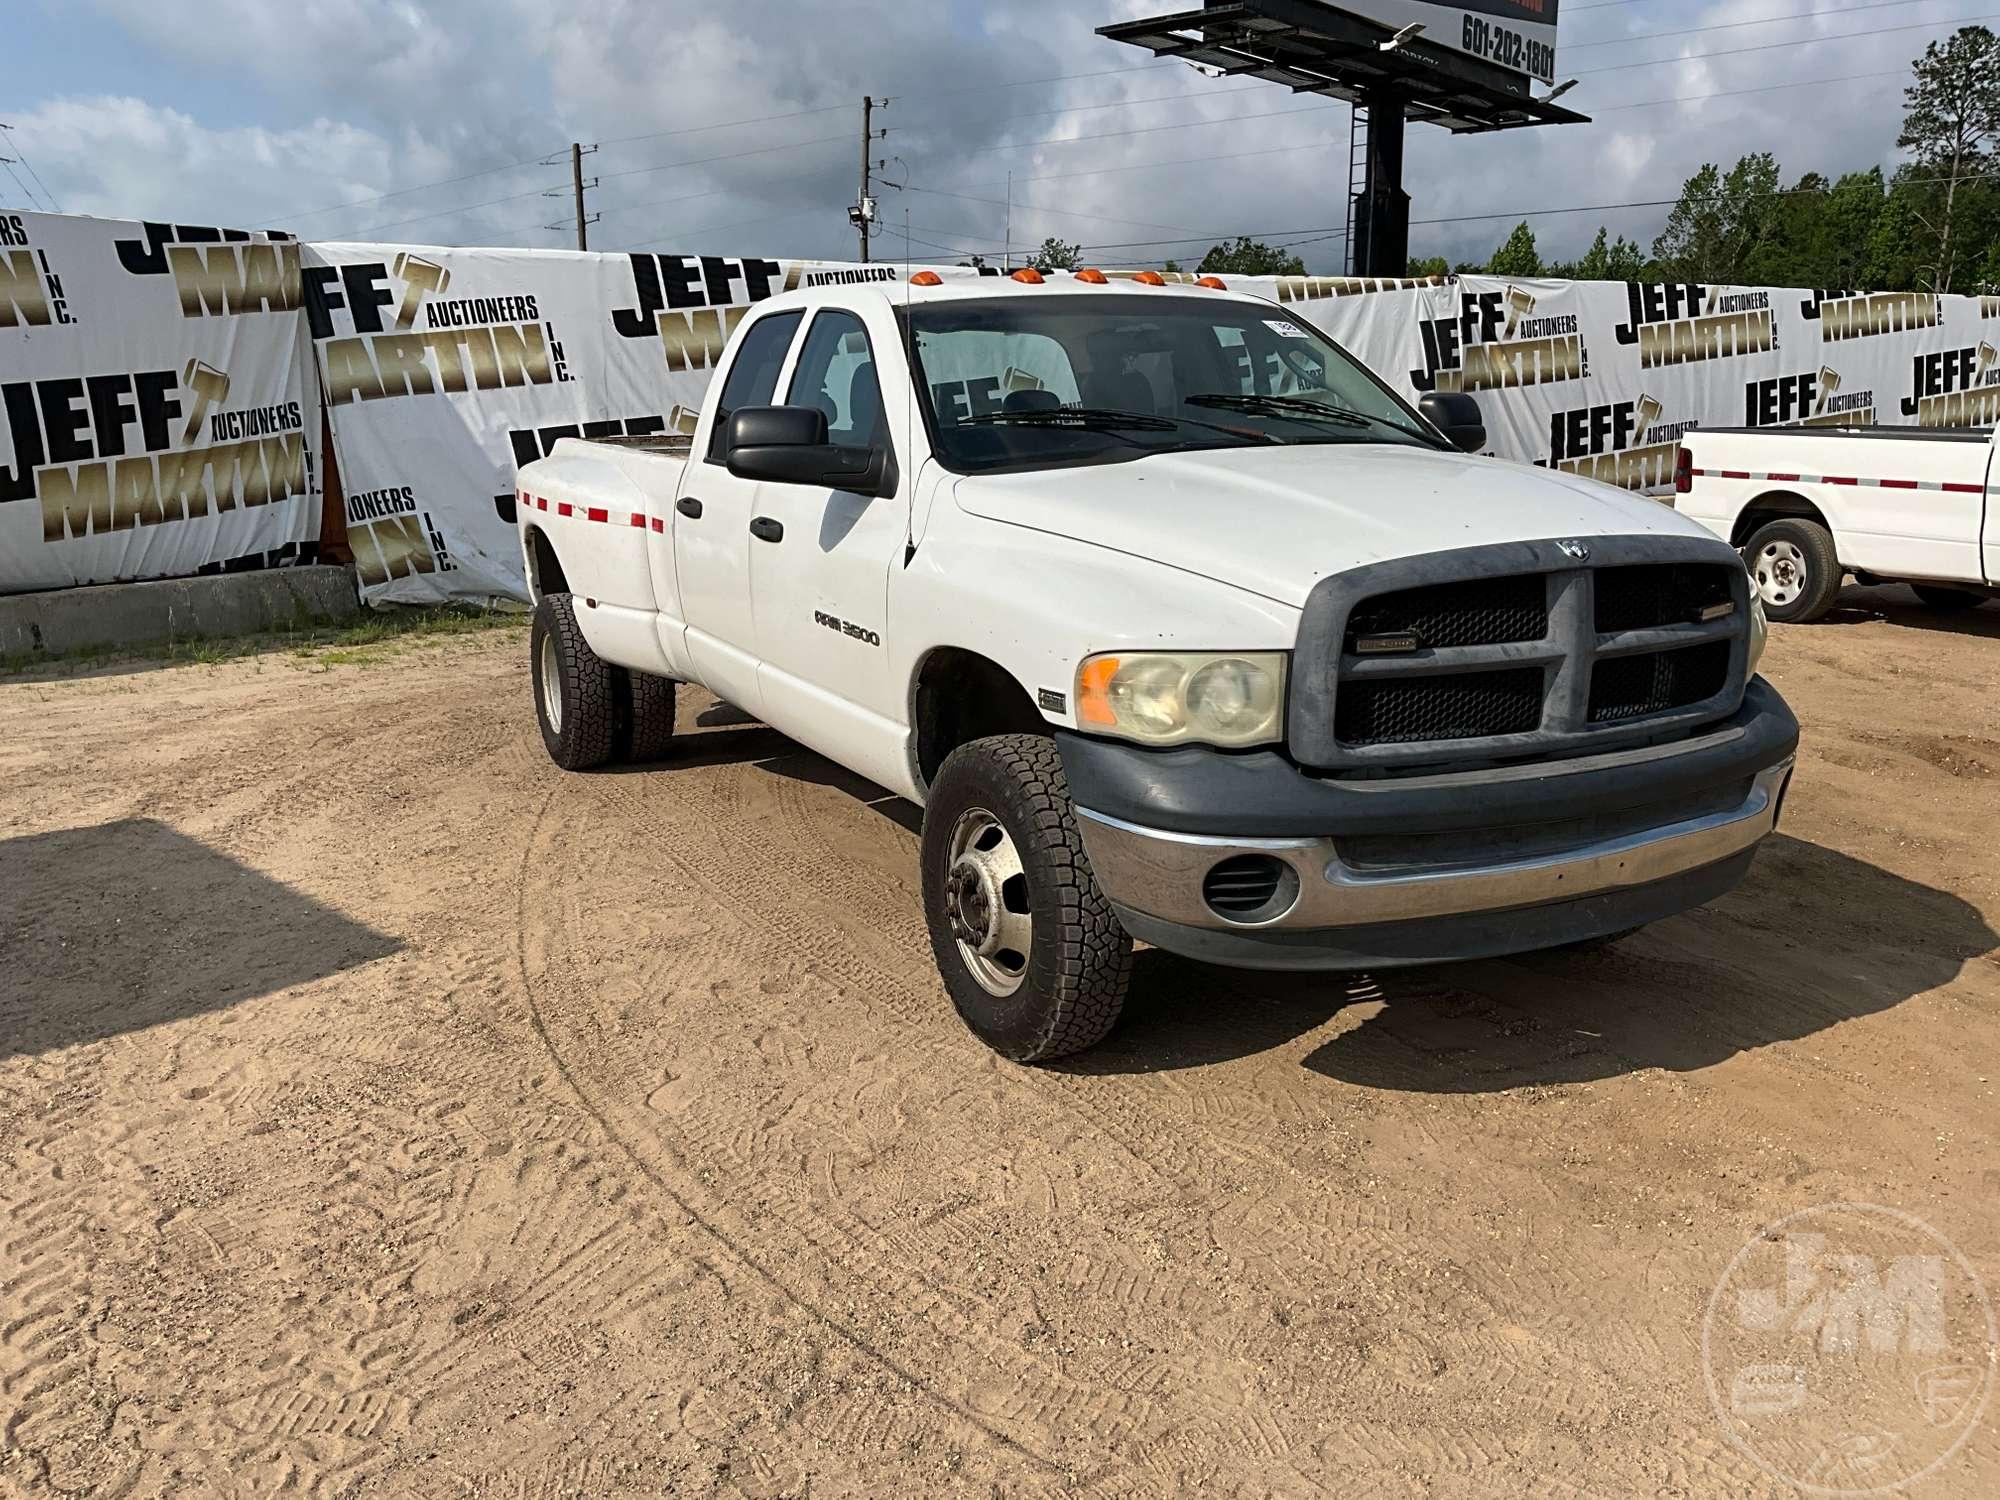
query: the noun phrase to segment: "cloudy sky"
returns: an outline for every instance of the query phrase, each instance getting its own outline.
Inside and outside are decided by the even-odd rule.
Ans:
[[[875,155],[888,160],[878,254],[936,259],[1001,250],[1012,196],[1012,243],[1079,240],[1105,265],[1197,257],[1211,239],[1240,232],[1297,243],[1311,270],[1343,270],[1348,108],[1243,79],[1214,79],[1093,35],[1098,24],[1187,8],[1194,0],[567,0],[0,0],[7,67],[0,76],[0,154],[26,160],[0,177],[0,206],[47,206],[106,216],[287,228],[308,238],[555,247],[570,243],[567,143],[590,142],[592,248],[851,258],[861,95],[889,96]],[[1790,175],[1892,164],[1909,59],[1964,20],[2000,21],[1998,0],[1562,0],[1557,76],[1579,80],[1564,100],[1596,123],[1471,138],[1411,127],[1408,174],[1417,221],[1412,253],[1483,257],[1526,211],[1668,199],[1702,162],[1769,148]],[[1643,208],[1530,216],[1546,255],[1578,253],[1600,223],[1649,243],[1667,210]]]

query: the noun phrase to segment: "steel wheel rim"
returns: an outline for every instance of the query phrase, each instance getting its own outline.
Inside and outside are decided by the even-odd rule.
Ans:
[[[559,735],[562,730],[562,700],[560,667],[553,635],[544,635],[539,652],[539,671],[544,713],[551,731]]]
[[[1025,982],[1034,928],[1028,909],[1026,878],[1018,849],[1002,821],[986,808],[972,807],[959,814],[948,843],[944,909],[962,962],[981,987],[997,998],[1012,996]]]
[[[1803,593],[1809,566],[1803,550],[1794,542],[1780,539],[1769,542],[1758,553],[1752,570],[1760,597],[1766,605],[1782,606],[1793,602]]]

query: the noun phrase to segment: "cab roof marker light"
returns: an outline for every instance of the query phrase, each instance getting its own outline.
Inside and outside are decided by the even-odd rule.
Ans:
[[[1136,273],[1132,279],[1138,283],[1151,286],[1166,286],[1165,279],[1159,272],[1148,270]]]
[[[1038,285],[1043,284],[1044,278],[1040,272],[1031,267],[1023,267],[1010,273],[1010,278],[1023,284]]]
[[[1204,288],[1227,291],[1227,284],[1217,276],[1202,276],[1195,284]]]
[[[911,285],[929,287],[943,285],[943,279],[937,272],[929,270],[915,272],[910,278]]]
[[[1102,270],[1094,268],[1087,268],[1076,271],[1073,278],[1078,281],[1094,285],[1109,285],[1109,279]]]

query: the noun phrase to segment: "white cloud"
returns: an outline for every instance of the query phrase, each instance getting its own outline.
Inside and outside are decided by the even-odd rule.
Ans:
[[[769,0],[723,7],[613,0],[554,7],[525,0],[423,7],[400,0],[315,0],[283,7],[244,0],[94,0],[95,10],[177,81],[213,84],[228,108],[172,107],[148,98],[47,98],[13,115],[21,143],[67,207],[96,213],[244,224],[387,193],[399,195],[286,224],[307,235],[543,245],[566,243],[567,199],[539,196],[567,182],[562,166],[485,170],[596,139],[593,245],[843,256],[854,246],[844,212],[855,190],[861,93],[894,96],[879,116],[890,178],[933,191],[882,192],[885,227],[956,248],[998,245],[1005,207],[1012,172],[1016,243],[1053,235],[1090,244],[1105,263],[1198,257],[1205,244],[1125,244],[1183,236],[1335,228],[1346,221],[1347,113],[1343,106],[1276,113],[1315,102],[1242,79],[1211,80],[1093,36],[1094,24],[1176,8],[1163,0],[1109,0],[1097,8],[1011,0],[912,8],[905,0]],[[1976,2],[1948,0],[1852,14],[1823,4],[1814,19],[1595,48],[1570,44],[1787,14],[1797,0],[1729,0],[1704,6],[1605,7],[1566,16],[1558,68],[1582,81],[1564,100],[1600,123],[1464,139],[1412,126],[1408,172],[1415,219],[1496,216],[1415,229],[1415,252],[1483,256],[1526,209],[1670,198],[1703,162],[1770,148],[1790,176],[1894,162],[1899,77],[1764,92],[1770,85],[1903,69],[1931,33],[1916,31],[1807,44],[1803,38],[1886,26]],[[1575,253],[1602,223],[1649,243],[1664,209],[1534,218],[1545,251]],[[1315,269],[1338,269],[1341,244],[1332,238],[1305,249]],[[1698,94],[1728,96],[1637,110],[1630,105]],[[1612,70],[1619,62],[1718,54]]]

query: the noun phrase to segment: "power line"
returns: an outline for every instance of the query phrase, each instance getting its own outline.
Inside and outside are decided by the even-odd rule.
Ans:
[[[546,157],[515,162],[458,176],[420,184],[335,205],[276,216],[262,221],[266,226],[281,225],[300,219],[362,206],[439,187],[477,179],[523,167],[543,165]]]
[[[1922,0],[1868,0],[1868,3],[1843,6],[1832,10],[1812,11],[1670,31],[1645,32],[1623,37],[1562,44],[1560,50],[1570,53],[1585,48],[1619,45],[1763,25],[1816,19],[1887,8],[1903,8]],[[1935,24],[1950,24],[1950,18],[1943,18]]]
[[[1950,26],[1961,26],[2000,18],[2000,14],[1988,14],[1912,23],[1891,27],[1824,35],[1688,55],[1681,57],[1648,60],[1579,70],[1576,77],[1642,67],[1669,67],[1695,62],[1707,62],[1754,52],[1784,48],[1796,48],[1832,41],[1853,39]]]
[[[263,220],[266,225],[275,225],[384,201],[399,196],[404,196],[521,168],[543,164],[543,157],[519,161],[456,176],[427,182],[322,208],[291,212]],[[851,107],[847,105],[831,105],[676,129],[603,140],[597,145],[615,145],[679,135],[729,129],[841,110]],[[918,91],[904,95],[890,96],[919,98],[942,93],[959,94],[985,92],[1028,85],[1157,70],[1176,65],[1170,62],[1145,64],[1129,67],[1017,80],[965,89]],[[1001,117],[999,119],[1029,118],[1044,114],[1123,107],[1164,99],[1201,96],[1202,91],[1197,90],[1178,95],[1162,95],[1139,100],[1115,101],[1104,104],[1067,106],[1047,111],[1036,111]],[[727,156],[699,159],[695,162],[676,162],[657,167],[633,169],[626,172],[605,175],[635,175],[703,162],[731,159]],[[397,221],[395,225],[377,227],[396,227],[403,223],[420,222],[419,218]],[[427,217],[436,217],[456,211],[448,209]],[[502,197],[488,203],[510,201]],[[760,148],[766,151],[785,148],[779,147]],[[828,137],[824,139],[841,139],[841,137]],[[1241,90],[1227,90],[1222,92],[1236,92]]]
[[[9,162],[9,174],[28,197],[29,207],[34,207],[33,196],[26,184],[13,172],[11,163],[18,162],[29,174],[34,183],[40,187],[43,200],[47,203],[52,211],[61,212],[60,207],[20,148],[11,125],[0,124],[0,132],[4,132],[10,148],[14,153],[12,158],[0,157],[0,161]]]
[[[1745,26],[1775,26],[1791,20],[1819,20],[1825,16],[1851,16],[1863,10],[1897,10],[1913,4],[1922,4],[1922,0],[1869,0],[1861,6],[1841,6],[1836,10],[1799,10],[1788,16],[1759,16],[1754,20],[1729,20],[1713,26],[1691,26],[1677,32],[1637,32],[1631,36],[1609,36],[1595,42],[1563,42],[1563,52],[1577,52],[1588,46],[1625,46],[1631,42],[1652,42],[1673,36],[1701,36],[1706,32],[1733,32]],[[1950,25],[1950,16],[1945,16],[1935,23],[1942,27]]]

